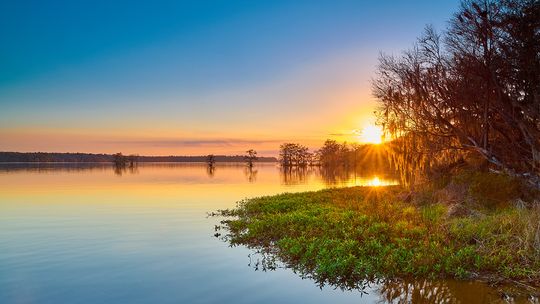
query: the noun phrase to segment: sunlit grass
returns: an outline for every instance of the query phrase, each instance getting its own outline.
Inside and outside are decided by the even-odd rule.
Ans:
[[[244,245],[273,254],[302,275],[314,278],[318,281],[340,286],[352,286],[361,279],[407,277],[412,276],[434,278],[469,278],[482,276],[487,278],[535,281],[540,277],[540,259],[535,238],[540,209],[528,210],[502,210],[472,217],[449,217],[449,206],[443,203],[420,205],[407,203],[402,200],[403,190],[400,186],[380,187],[382,181],[375,176],[371,181],[373,187],[357,187],[263,197],[241,201],[236,209],[222,211],[220,215],[236,217],[222,222],[228,234],[224,237],[233,245]]]

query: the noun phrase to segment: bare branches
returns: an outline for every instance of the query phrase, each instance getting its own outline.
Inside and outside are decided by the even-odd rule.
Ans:
[[[481,156],[493,166],[515,175],[526,176],[539,180],[540,174],[540,1],[500,0],[468,0],[462,2],[462,8],[454,16],[445,34],[439,34],[429,25],[414,46],[399,57],[380,55],[377,77],[373,82],[373,93],[379,101],[378,121],[394,139],[395,163],[403,169],[421,174],[437,163],[454,160],[462,156],[465,150]]]

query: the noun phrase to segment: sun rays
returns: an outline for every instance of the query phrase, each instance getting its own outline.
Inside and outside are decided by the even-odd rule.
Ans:
[[[368,125],[362,129],[358,137],[359,141],[363,143],[374,144],[378,144],[382,143],[382,137],[383,133],[382,129],[378,126],[374,125]]]

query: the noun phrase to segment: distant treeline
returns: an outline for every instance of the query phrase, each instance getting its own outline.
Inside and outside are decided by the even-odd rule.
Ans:
[[[56,153],[34,152],[25,153],[21,152],[0,152],[0,162],[113,162],[114,158],[114,154],[101,154],[79,153]],[[138,156],[138,162],[207,162],[207,156]],[[246,158],[242,155],[229,156],[223,155],[215,155],[214,158],[216,162],[244,162]],[[257,162],[275,162],[278,160],[274,157],[258,157]]]

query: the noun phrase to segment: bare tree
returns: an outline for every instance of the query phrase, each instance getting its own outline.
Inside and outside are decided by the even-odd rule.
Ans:
[[[246,156],[245,154],[244,158],[246,162],[248,167],[251,168],[253,167],[253,163],[258,159],[256,150],[251,149],[247,151],[246,152]]]

